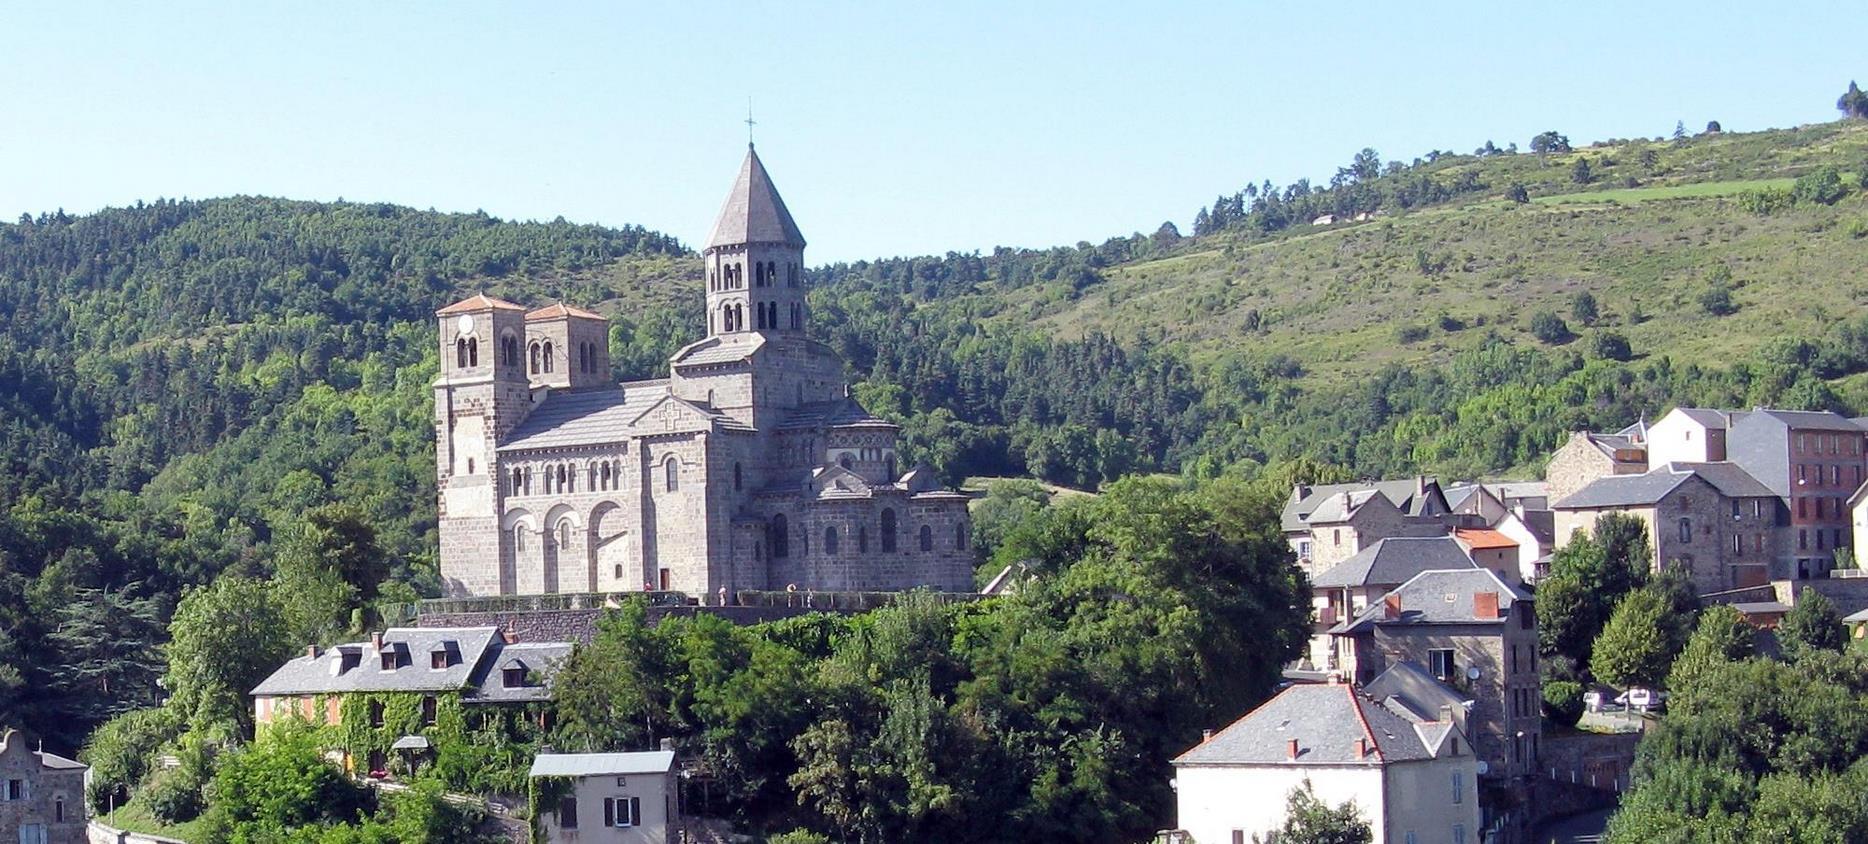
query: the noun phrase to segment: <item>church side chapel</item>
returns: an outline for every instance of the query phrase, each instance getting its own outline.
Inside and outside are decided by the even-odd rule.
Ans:
[[[434,385],[440,525],[440,569],[446,597],[673,590],[715,601],[721,590],[973,590],[966,495],[943,488],[925,467],[902,472],[897,460],[897,426],[871,414],[850,397],[841,357],[805,334],[810,316],[803,279],[805,240],[751,146],[703,251],[708,335],[673,354],[668,379],[611,383],[606,320],[597,314],[559,303],[535,310],[480,294],[437,311],[442,371]]]

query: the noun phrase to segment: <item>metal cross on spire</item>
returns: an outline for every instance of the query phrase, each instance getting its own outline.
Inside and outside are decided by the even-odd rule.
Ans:
[[[752,100],[749,95],[748,100],[747,118],[744,121],[748,127],[748,145],[750,149],[753,145],[753,128],[757,123],[753,118],[752,107]]]

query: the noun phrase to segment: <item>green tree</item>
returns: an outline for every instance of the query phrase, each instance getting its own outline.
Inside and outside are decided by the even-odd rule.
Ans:
[[[1585,290],[1575,293],[1571,300],[1571,316],[1580,324],[1587,326],[1593,326],[1599,317],[1599,313],[1597,301],[1591,292]]]
[[[1697,625],[1671,669],[1666,684],[1667,689],[1682,689],[1692,685],[1705,673],[1717,665],[1749,658],[1755,654],[1754,629],[1736,609],[1728,605],[1714,605],[1699,613]]]
[[[1286,817],[1282,825],[1263,837],[1254,836],[1254,840],[1266,844],[1367,844],[1373,841],[1373,829],[1352,800],[1333,807],[1316,796],[1308,779],[1302,786],[1292,789],[1288,796]]]
[[[1814,651],[1841,651],[1847,643],[1846,628],[1834,604],[1819,592],[1806,586],[1798,595],[1796,603],[1784,616],[1777,630],[1780,648],[1785,658],[1793,662]]]
[[[1573,336],[1567,324],[1554,311],[1542,310],[1534,313],[1531,318],[1530,325],[1531,334],[1538,340],[1547,344],[1559,344],[1567,341]]]
[[[1723,283],[1713,282],[1698,296],[1698,301],[1703,310],[1714,316],[1724,316],[1736,312],[1737,308],[1732,299],[1729,286]]]
[[[325,758],[312,730],[288,722],[268,729],[245,750],[227,755],[215,776],[213,801],[205,821],[209,841],[260,841],[285,840],[286,834],[323,826],[354,823],[375,809],[370,790],[354,783]]]
[[[1795,203],[1804,204],[1832,205],[1847,195],[1847,190],[1842,181],[1839,171],[1834,166],[1822,166],[1797,178],[1791,189],[1791,198]]]
[[[632,597],[602,618],[592,644],[578,649],[561,669],[554,684],[554,701],[564,738],[572,746],[587,753],[656,746],[659,737],[672,731],[672,693],[667,684],[675,676],[671,644],[647,619],[647,603],[640,597]]]
[[[143,584],[134,583],[118,589],[80,589],[57,612],[59,625],[46,636],[60,667],[52,679],[52,688],[65,700],[64,713],[93,725],[125,711],[153,706],[157,701],[157,680],[163,672],[159,646],[164,637],[159,600],[143,595]]]
[[[1845,118],[1863,119],[1868,117],[1868,94],[1864,94],[1852,79],[1844,94],[1839,98],[1836,104],[1837,109],[1842,112]]]
[[[280,665],[295,647],[287,637],[285,623],[266,584],[250,579],[223,577],[210,585],[189,591],[178,606],[170,625],[171,640],[167,647],[168,669],[164,684],[172,695],[168,705],[177,709],[194,733],[232,738],[251,730],[251,713],[246,694]]]
[[[1626,337],[1618,332],[1610,331],[1598,331],[1590,338],[1590,352],[1592,356],[1604,360],[1624,362],[1633,357],[1632,349]]]
[[[1552,153],[1566,153],[1572,151],[1567,137],[1555,131],[1551,130],[1538,134],[1531,139],[1530,147],[1533,152],[1541,156]]]
[[[1574,681],[1552,681],[1542,684],[1542,711],[1547,718],[1566,727],[1573,727],[1580,721],[1585,709],[1585,703],[1583,699],[1584,685]]]
[[[1587,158],[1579,156],[1572,166],[1570,174],[1571,180],[1574,184],[1585,185],[1590,184],[1594,179],[1594,174]]]
[[[1629,593],[1618,604],[1594,644],[1589,666],[1597,680],[1618,688],[1638,686],[1655,687],[1666,677],[1676,652],[1668,632],[1670,609],[1665,599],[1657,590],[1643,589]]]
[[[1506,199],[1517,204],[1525,204],[1530,202],[1530,197],[1527,189],[1522,183],[1514,182],[1507,187],[1505,194]]]

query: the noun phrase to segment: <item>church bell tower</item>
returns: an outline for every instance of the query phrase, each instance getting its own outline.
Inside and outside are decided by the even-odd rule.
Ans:
[[[728,337],[745,332],[803,336],[807,322],[802,253],[806,242],[750,143],[747,156],[703,250],[707,290],[708,336]]]

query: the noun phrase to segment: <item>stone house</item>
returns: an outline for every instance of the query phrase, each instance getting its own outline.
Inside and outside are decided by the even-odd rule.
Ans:
[[[1783,539],[1783,505],[1776,495],[1736,463],[1668,463],[1642,474],[1602,478],[1556,503],[1556,529],[1558,545],[1566,544],[1580,531],[1592,530],[1597,519],[1612,512],[1640,519],[1647,526],[1656,568],[1678,564],[1687,567],[1695,589],[1704,594],[1767,584],[1773,577],[1773,562],[1778,559]]]
[[[1301,568],[1313,575],[1334,566],[1376,541],[1387,537],[1444,535],[1446,529],[1444,521],[1450,510],[1436,480],[1424,477],[1402,480],[1295,487],[1281,514],[1281,525]]]
[[[1423,844],[1428,841],[1479,844],[1481,833],[1476,759],[1463,731],[1450,719],[1412,718],[1378,704],[1351,686],[1340,684],[1296,684],[1174,759],[1178,827],[1197,842],[1244,844],[1258,839],[1284,823],[1290,791],[1308,785],[1317,797],[1332,805],[1350,801],[1371,826],[1375,841],[1385,844]]]
[[[534,822],[541,835],[533,840],[552,842],[603,842],[607,844],[665,844],[672,841],[681,815],[673,751],[617,753],[538,754],[530,770],[531,779],[542,782],[536,791],[549,797],[547,804],[533,807]]]
[[[1780,499],[1785,509],[1785,537],[1774,580],[1798,580],[1825,576],[1833,566],[1835,550],[1852,546],[1851,523],[1847,500],[1864,483],[1868,460],[1864,447],[1865,431],[1850,420],[1830,412],[1790,411],[1765,409],[1727,414],[1732,420],[1726,438],[1730,461],[1742,467]]]
[[[79,762],[29,747],[27,739],[16,730],[0,730],[0,841],[24,844],[82,844],[87,841],[87,812],[85,799],[89,768]]]
[[[1644,473],[1648,467],[1646,449],[1640,437],[1640,428],[1631,428],[1615,434],[1573,432],[1566,443],[1557,450],[1545,466],[1544,475],[1548,500],[1553,504],[1573,494],[1599,478]]]
[[[919,587],[971,592],[973,563],[965,495],[942,487],[929,473],[898,466],[898,426],[868,412],[851,397],[843,360],[835,350],[809,336],[802,235],[757,155],[750,150],[702,252],[708,334],[673,354],[668,378],[617,384],[611,378],[606,319],[561,303],[532,310],[480,294],[436,311],[441,372],[434,384],[441,573],[445,597],[668,590],[703,596],[711,603],[742,589],[895,590]]]
[[[1313,670],[1338,671],[1341,665],[1340,641],[1328,632],[1344,621],[1355,617],[1390,591],[1424,571],[1440,569],[1472,568],[1476,564],[1465,548],[1451,536],[1431,537],[1390,537],[1378,540],[1341,563],[1320,572],[1312,579],[1314,625],[1308,655]]]
[[[427,734],[441,720],[458,711],[467,726],[476,726],[498,712],[520,710],[529,718],[546,718],[545,705],[551,700],[551,683],[574,647],[569,643],[522,643],[510,639],[496,627],[438,628],[390,628],[366,642],[341,644],[325,649],[309,645],[304,655],[288,660],[252,690],[255,723],[263,727],[285,717],[296,717],[313,724],[330,725],[366,719],[372,735],[363,748],[331,748],[346,771],[386,772],[392,749],[428,749]],[[415,698],[412,723],[398,723],[384,705],[393,695]]]
[[[1487,776],[1511,780],[1534,772],[1541,731],[1541,684],[1537,668],[1537,633],[1532,597],[1486,568],[1470,568],[1421,572],[1354,618],[1339,625],[1331,632],[1342,639],[1343,671],[1358,685],[1367,685],[1395,664],[1412,663],[1471,701],[1466,723],[1477,755],[1486,762]]]

